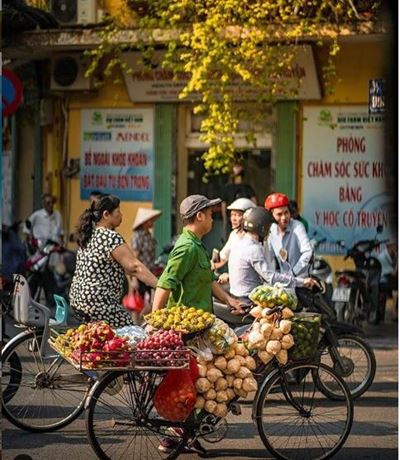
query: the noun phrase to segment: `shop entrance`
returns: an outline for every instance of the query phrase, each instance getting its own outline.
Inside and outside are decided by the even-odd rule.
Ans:
[[[258,204],[263,205],[265,197],[271,190],[272,177],[271,168],[271,149],[249,149],[247,150],[238,150],[238,154],[244,167],[244,182],[248,184],[253,188]],[[226,185],[231,179],[229,175],[218,175],[210,176],[207,183],[202,180],[205,172],[201,156],[204,150],[197,149],[189,150],[188,161],[187,190],[187,195],[196,194],[203,194],[210,198],[220,198],[226,201],[224,190]],[[222,210],[218,209],[214,214],[214,223],[212,232],[205,237],[203,241],[210,254],[213,248],[221,249],[225,242],[229,233],[230,228],[229,223],[229,215],[225,216],[228,224],[224,225],[223,220]]]

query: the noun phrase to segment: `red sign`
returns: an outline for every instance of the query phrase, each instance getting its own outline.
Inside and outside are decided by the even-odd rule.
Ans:
[[[6,117],[12,115],[16,111],[22,100],[23,91],[23,87],[22,83],[15,73],[10,70],[6,68],[3,68],[1,77],[2,95],[2,115]]]

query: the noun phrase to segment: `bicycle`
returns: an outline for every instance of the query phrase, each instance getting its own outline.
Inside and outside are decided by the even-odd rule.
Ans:
[[[60,305],[56,312],[56,319],[50,318],[50,309],[43,305],[31,299],[29,286],[25,278],[21,275],[16,275],[13,298],[14,317],[20,327],[25,328],[22,332],[9,341],[2,351],[2,413],[8,420],[20,429],[33,432],[51,432],[64,427],[77,418],[83,411],[86,398],[93,383],[93,376],[76,371],[62,356],[53,351],[47,344],[50,327],[61,328],[76,325],[80,322],[67,320],[67,305]]]
[[[274,362],[257,372],[260,384],[253,403],[253,417],[263,444],[276,458],[283,459],[301,458],[326,459],[332,456],[342,447],[350,432],[353,419],[353,402],[349,391],[342,378],[337,375],[334,370],[319,362],[308,361],[281,365]],[[165,373],[161,370],[137,371],[133,370],[109,372],[94,385],[88,398],[86,416],[86,428],[91,447],[100,459],[119,459],[128,457],[134,459],[176,459],[186,445],[198,440],[216,442],[223,438],[227,422],[204,411],[192,413],[185,422],[173,422],[160,418],[153,405],[153,396]],[[343,398],[330,399],[325,393],[320,391],[321,381],[334,383],[337,392],[342,391]],[[157,449],[163,437],[173,440],[171,451],[165,454]],[[230,405],[231,411],[235,413],[238,409],[238,397]]]

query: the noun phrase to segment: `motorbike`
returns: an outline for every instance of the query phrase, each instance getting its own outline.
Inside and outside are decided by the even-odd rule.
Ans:
[[[319,255],[315,255],[321,245],[326,242],[326,238],[319,240],[316,239],[314,233],[314,237],[310,240],[313,250],[313,257],[311,263],[309,272],[310,276],[316,277],[325,283],[326,289],[324,294],[326,302],[330,305],[332,301],[333,285],[333,272],[331,267],[327,261]]]
[[[75,269],[76,261],[76,253],[66,249],[56,242],[47,239],[44,245],[37,247],[35,252],[27,258],[24,267],[32,297],[36,301],[40,302],[41,296],[45,296],[47,306],[53,308],[55,305],[53,294],[57,294],[67,298]]]
[[[362,329],[350,324],[338,322],[335,311],[325,300],[325,287],[323,282],[317,280],[320,284],[311,290],[306,288],[296,288],[296,293],[298,300],[297,312],[303,310],[309,312],[321,314],[321,332],[318,345],[318,356],[321,361],[331,367],[344,379],[348,386],[353,399],[357,398],[367,391],[374,379],[376,371],[376,360],[373,350],[364,338]],[[228,324],[238,336],[245,334],[255,319],[249,315],[238,316],[232,314],[226,306],[214,301],[214,314]],[[322,390],[330,397],[334,399],[340,398],[340,394],[335,392],[335,388],[325,384]],[[253,305],[250,303],[244,307],[245,311],[249,311]]]
[[[336,285],[337,287],[333,290],[332,299],[337,316],[339,321],[361,326],[363,321],[365,320],[372,324],[379,324],[384,317],[385,309],[385,305],[381,300],[379,284],[381,276],[381,265],[378,259],[372,255],[373,251],[377,249],[381,245],[387,243],[388,240],[378,240],[377,235],[382,232],[383,228],[378,225],[376,237],[370,240],[362,240],[355,243],[352,247],[347,250],[344,260],[351,258],[354,262],[355,266],[355,270],[340,270],[335,273],[337,280]],[[341,245],[345,247],[342,241]]]

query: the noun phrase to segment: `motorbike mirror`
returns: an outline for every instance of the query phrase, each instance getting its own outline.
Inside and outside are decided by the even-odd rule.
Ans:
[[[376,228],[377,235],[378,234],[379,234],[383,232],[383,225],[379,224]]]

